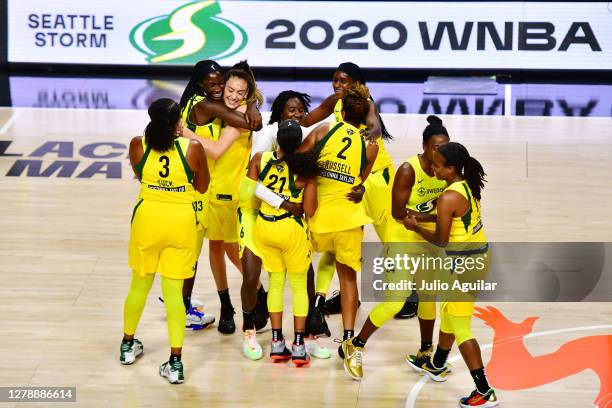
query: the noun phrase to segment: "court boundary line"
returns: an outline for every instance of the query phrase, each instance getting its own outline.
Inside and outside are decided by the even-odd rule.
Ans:
[[[0,129],[0,134],[4,134],[8,131],[23,112],[23,108],[9,108],[11,109],[15,109],[15,110],[11,115],[11,116]]]
[[[524,339],[562,333],[578,331],[585,331],[612,328],[612,324],[610,325],[582,326],[551,330],[539,332],[534,332],[526,335],[522,338]],[[405,408],[416,408],[415,403],[422,388],[429,382],[429,378],[427,375],[423,375],[415,385],[411,389],[406,400]],[[449,363],[453,363],[462,359],[461,353],[457,353],[447,360]],[[493,347],[493,342],[480,347],[483,350],[487,350]]]

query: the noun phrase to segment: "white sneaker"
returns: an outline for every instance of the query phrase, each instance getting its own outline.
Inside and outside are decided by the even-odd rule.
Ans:
[[[215,322],[215,317],[207,314],[193,307],[187,311],[186,318],[186,328],[190,328],[194,330],[200,330],[205,328]]]
[[[184,382],[183,367],[181,360],[176,362],[171,365],[168,361],[162,363],[159,369],[159,375],[165,378],[172,384],[180,384]]]
[[[258,342],[256,338],[256,331],[252,329],[243,332],[243,336],[242,349],[245,356],[251,360],[255,361],[261,359],[263,354],[262,347]]]
[[[143,354],[144,350],[143,345],[138,339],[134,339],[133,344],[130,346],[128,343],[122,342],[120,349],[120,363],[125,365],[129,365],[134,363],[136,359]]]
[[[307,338],[305,342],[306,342],[306,349],[309,354],[314,357],[320,359],[328,359],[332,356],[330,350],[321,344],[318,336],[312,336],[312,338]]]

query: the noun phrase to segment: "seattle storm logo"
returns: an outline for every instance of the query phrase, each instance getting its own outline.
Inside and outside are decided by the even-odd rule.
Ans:
[[[217,0],[201,2],[192,2],[177,8],[168,15],[162,15],[145,20],[132,29],[130,33],[130,42],[134,47],[147,56],[146,60],[151,63],[193,64],[203,59],[213,59],[220,60],[231,56],[239,52],[246,46],[248,38],[244,29],[232,22],[218,16],[221,12],[221,8]]]
[[[437,198],[435,198],[426,202],[418,204],[416,207],[416,211],[423,213],[427,213],[433,210],[434,209],[436,204]]]

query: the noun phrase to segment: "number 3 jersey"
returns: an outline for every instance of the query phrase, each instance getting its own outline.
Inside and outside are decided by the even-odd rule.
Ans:
[[[195,196],[195,191],[193,185],[193,173],[188,164],[185,157],[190,141],[182,137],[176,138],[171,149],[165,152],[157,152],[145,143],[144,136],[142,142],[144,154],[136,169],[141,173],[141,183],[140,198],[153,201],[184,204],[192,204]]]
[[[372,222],[372,218],[367,217],[363,203],[352,203],[347,197],[353,187],[361,184],[360,174],[367,165],[366,150],[365,143],[361,137],[359,129],[345,122],[339,122],[332,125],[327,135],[317,143],[317,147],[320,151],[319,163],[322,169],[317,179],[317,188],[318,206],[314,216],[309,219],[309,225],[312,232],[322,233],[343,231],[359,227]]]

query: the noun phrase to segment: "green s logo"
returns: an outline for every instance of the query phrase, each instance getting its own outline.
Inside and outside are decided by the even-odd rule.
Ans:
[[[438,198],[434,198],[427,201],[428,202],[421,203],[417,205],[415,207],[418,212],[424,213],[428,213],[432,211],[435,207],[437,199]]]
[[[130,42],[134,47],[147,56],[147,61],[151,63],[171,63],[192,64],[205,59],[215,59],[220,60],[231,56],[239,52],[246,46],[248,38],[244,29],[232,22],[218,16],[221,12],[221,7],[216,0],[191,2],[176,9],[168,15],[157,16],[146,20],[134,27],[130,33]]]

